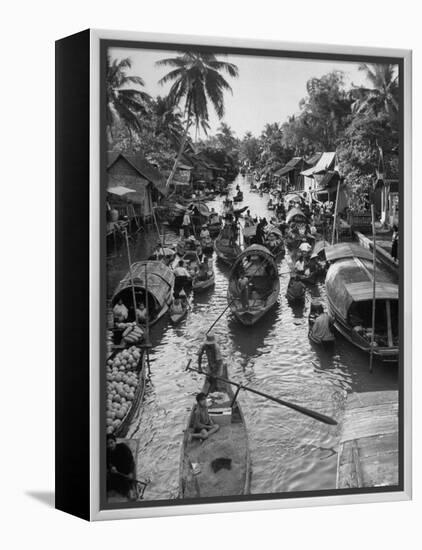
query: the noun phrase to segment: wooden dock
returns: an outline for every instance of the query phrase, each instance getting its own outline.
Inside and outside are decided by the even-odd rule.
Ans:
[[[346,401],[345,414],[340,440],[337,469],[337,480],[336,485],[338,489],[398,485],[398,391],[378,391],[377,392],[355,393],[349,394]]]

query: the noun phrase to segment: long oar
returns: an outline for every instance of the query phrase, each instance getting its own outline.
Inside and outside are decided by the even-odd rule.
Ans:
[[[237,387],[238,389],[248,391],[287,407],[321,422],[330,425],[337,425],[337,421],[330,417],[309,409],[286,401],[241,384],[219,376],[211,376],[216,379]],[[201,374],[208,374],[196,369],[190,367],[190,360],[185,370],[187,370]]]

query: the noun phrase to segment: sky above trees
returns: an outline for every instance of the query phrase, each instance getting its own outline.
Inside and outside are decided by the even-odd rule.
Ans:
[[[369,85],[364,73],[358,70],[358,63],[345,63],[326,61],[304,60],[231,55],[225,56],[218,55],[219,59],[233,63],[239,68],[239,78],[231,80],[230,84],[234,94],[225,93],[225,115],[224,120],[240,138],[249,130],[256,135],[260,134],[265,124],[273,122],[283,123],[292,115],[299,112],[299,102],[306,94],[306,83],[310,78],[319,77],[334,70],[343,71],[346,88],[353,84],[363,86]],[[130,57],[132,62],[131,74],[142,76],[145,83],[143,90],[153,96],[166,95],[170,88],[169,84],[162,86],[158,82],[169,70],[165,67],[157,67],[156,62],[161,59],[174,56],[176,52],[139,49],[111,48],[109,52],[113,58]],[[210,109],[210,134],[215,133],[220,123],[215,113]]]

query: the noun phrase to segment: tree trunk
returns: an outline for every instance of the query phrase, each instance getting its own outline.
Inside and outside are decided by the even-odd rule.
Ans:
[[[181,141],[178,153],[171,171],[166,183],[166,187],[169,187],[173,179],[177,169],[177,167],[180,161],[181,156],[182,156],[187,139],[190,126],[190,114],[188,114],[187,122],[186,123],[186,127]]]

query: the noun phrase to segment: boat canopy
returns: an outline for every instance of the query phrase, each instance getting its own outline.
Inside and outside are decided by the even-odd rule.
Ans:
[[[253,244],[247,248],[240,254],[236,260],[236,263],[238,263],[244,258],[253,255],[263,255],[270,258],[274,259],[273,255],[265,246],[257,244]]]
[[[289,222],[295,221],[295,218],[301,218],[304,222],[307,219],[305,215],[301,209],[295,207],[291,209],[290,209],[286,217],[286,223],[291,223]]]
[[[140,289],[145,289],[146,285],[146,275],[147,279],[148,293],[152,295],[159,306],[161,308],[171,300],[175,279],[173,271],[161,261],[149,260],[134,263],[131,267],[134,287]],[[118,285],[112,299],[112,304],[116,303],[121,293],[131,287],[131,275],[129,271]]]
[[[267,232],[267,235],[273,234],[282,239],[283,237],[282,233],[278,228],[274,226],[270,226],[270,227]]]
[[[321,240],[316,242],[312,250],[311,257],[311,258],[315,258],[317,257],[330,246],[327,240]]]
[[[325,252],[327,261],[333,262],[342,259],[352,258],[354,257],[366,260],[373,260],[373,255],[372,251],[363,247],[356,243],[352,243],[346,242],[328,246],[325,248]]]
[[[371,301],[373,297],[373,266],[371,262],[364,259],[360,259],[355,257],[339,261],[331,265],[327,273],[326,280],[326,285],[327,297],[335,311],[346,321],[351,304],[355,302]],[[394,301],[398,300],[398,286],[388,272],[377,266],[376,275],[375,296],[376,300],[390,300]]]

